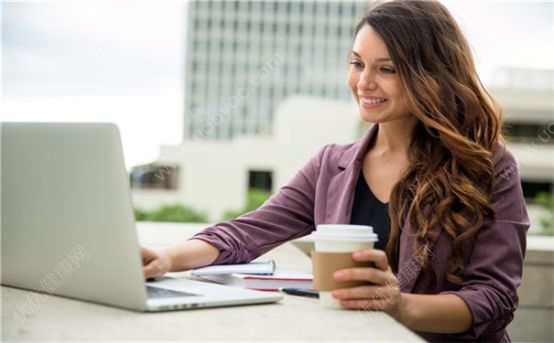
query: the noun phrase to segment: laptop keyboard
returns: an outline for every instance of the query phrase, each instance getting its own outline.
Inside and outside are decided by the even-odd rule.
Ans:
[[[147,297],[150,298],[167,298],[178,297],[197,296],[197,294],[190,293],[162,288],[156,287],[146,286],[147,292]]]

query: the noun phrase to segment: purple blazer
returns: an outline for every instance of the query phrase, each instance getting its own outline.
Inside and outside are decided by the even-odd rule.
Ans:
[[[427,252],[432,259],[438,282],[432,294],[449,293],[458,295],[466,302],[473,316],[472,328],[464,333],[452,335],[435,334],[418,332],[422,337],[431,341],[475,340],[486,341],[510,341],[505,328],[512,320],[518,304],[517,290],[521,281],[523,259],[526,249],[526,233],[529,223],[515,159],[502,145],[495,154],[495,183],[492,201],[496,214],[495,219],[488,219],[477,235],[465,242],[464,247],[467,281],[460,287],[444,279],[446,267],[451,257],[451,240],[439,225],[429,233],[434,244],[431,252]],[[332,144],[324,147],[283,187],[259,208],[236,219],[209,227],[192,237],[208,242],[220,250],[220,255],[212,264],[246,263],[287,241],[310,234],[318,224],[350,224],[355,187],[369,143],[378,130],[378,125],[374,125],[363,138],[351,144],[342,145]],[[422,269],[420,253],[413,250],[413,236],[410,225],[406,224],[402,229],[400,240],[398,278],[402,292],[421,293],[425,282],[430,277]]]

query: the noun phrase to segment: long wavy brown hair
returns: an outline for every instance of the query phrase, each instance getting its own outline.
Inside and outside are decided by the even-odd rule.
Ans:
[[[392,191],[389,206],[389,214],[391,218],[391,231],[386,250],[393,271],[398,272],[399,237],[401,228],[409,221],[416,238],[414,251],[428,251],[432,248],[429,233],[439,224],[451,239],[452,256],[446,271],[446,280],[459,285],[463,282],[464,261],[463,256],[463,242],[476,234],[482,226],[485,218],[495,216],[490,200],[494,182],[494,167],[493,154],[501,138],[501,111],[483,86],[478,76],[469,46],[455,20],[446,8],[437,1],[393,1],[379,3],[368,11],[355,28],[356,33],[367,23],[380,35],[387,47],[404,89],[408,111],[419,120],[412,132],[408,150],[408,157],[410,165]],[[430,277],[424,293],[429,293],[437,279],[431,260],[427,254],[422,254],[420,262]]]

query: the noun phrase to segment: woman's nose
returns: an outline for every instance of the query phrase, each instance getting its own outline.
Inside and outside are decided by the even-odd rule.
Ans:
[[[370,72],[363,72],[359,79],[358,86],[360,88],[374,89],[377,85]]]

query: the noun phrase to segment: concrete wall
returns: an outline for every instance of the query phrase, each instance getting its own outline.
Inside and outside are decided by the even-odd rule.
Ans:
[[[533,236],[529,236],[526,256],[524,265],[522,285],[518,291],[520,298],[520,303],[513,322],[509,325],[508,330],[513,341],[524,342],[554,342],[554,237]]]

